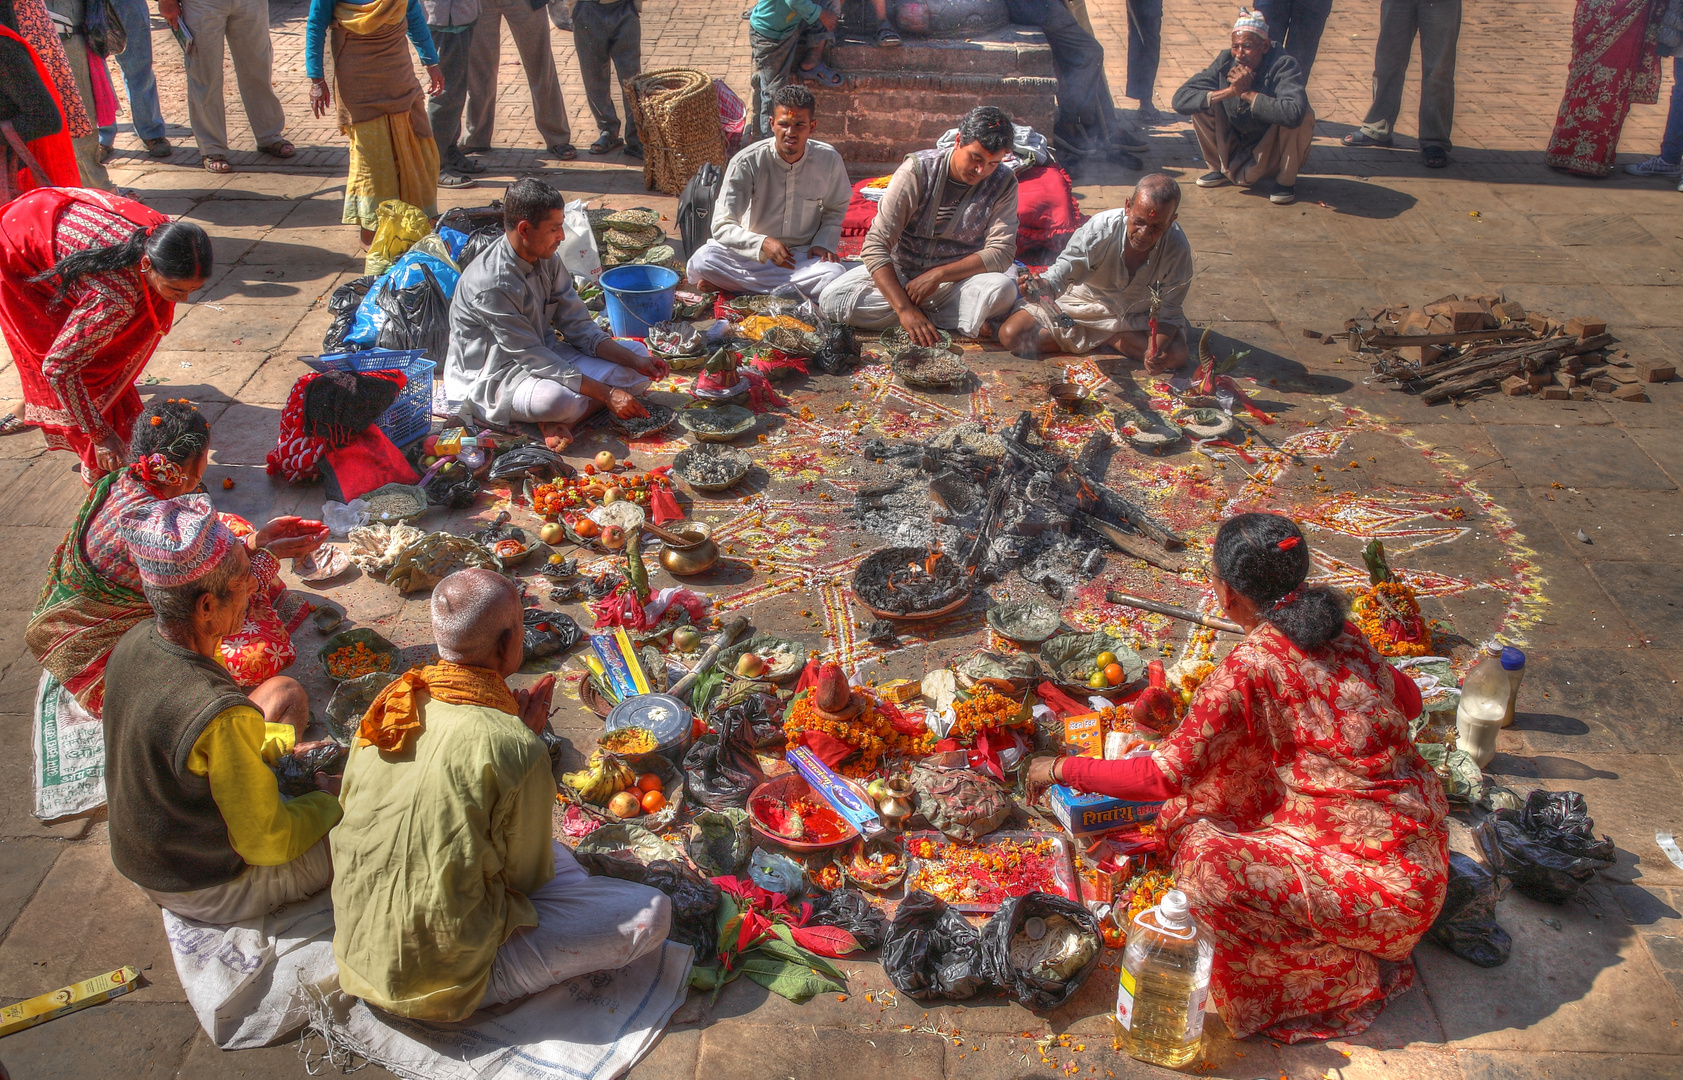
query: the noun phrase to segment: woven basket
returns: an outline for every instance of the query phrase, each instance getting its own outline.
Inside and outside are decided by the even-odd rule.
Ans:
[[[641,73],[629,83],[630,102],[645,149],[644,176],[647,189],[678,196],[687,182],[703,164],[712,163],[722,169],[728,161],[718,99],[711,77],[705,72],[688,69],[664,69]]]

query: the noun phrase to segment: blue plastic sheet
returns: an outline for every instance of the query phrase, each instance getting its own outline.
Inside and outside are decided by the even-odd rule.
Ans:
[[[428,267],[447,297],[452,297],[460,275],[441,259],[424,252],[410,251],[401,257],[368,291],[343,339],[346,349],[374,347],[387,317],[377,304],[378,297],[387,286],[399,291],[424,281],[421,266]]]

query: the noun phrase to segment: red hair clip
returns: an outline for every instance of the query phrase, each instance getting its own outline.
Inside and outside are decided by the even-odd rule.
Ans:
[[[1292,536],[1281,540],[1276,545],[1279,550],[1284,551],[1289,551],[1296,547],[1302,540],[1296,536]]]

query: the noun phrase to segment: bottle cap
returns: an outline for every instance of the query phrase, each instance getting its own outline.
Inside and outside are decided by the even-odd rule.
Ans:
[[[1187,923],[1189,916],[1189,904],[1187,896],[1183,891],[1177,889],[1168,891],[1158,905],[1159,914],[1166,925],[1178,929]]]
[[[1523,670],[1525,663],[1525,653],[1516,647],[1508,646],[1501,649],[1501,665],[1504,670],[1512,671]]]
[[[1497,640],[1490,640],[1484,644],[1483,649],[1486,654],[1493,657],[1500,657],[1504,647]]]

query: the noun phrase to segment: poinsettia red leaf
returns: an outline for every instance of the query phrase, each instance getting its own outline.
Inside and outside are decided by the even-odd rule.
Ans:
[[[796,944],[822,956],[839,958],[862,950],[862,946],[852,934],[839,927],[821,925],[791,928]]]

